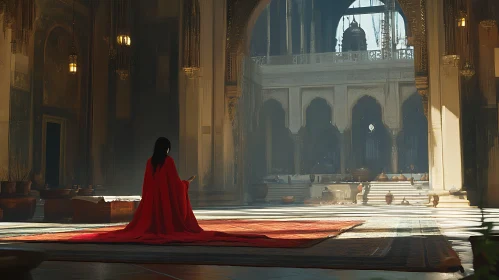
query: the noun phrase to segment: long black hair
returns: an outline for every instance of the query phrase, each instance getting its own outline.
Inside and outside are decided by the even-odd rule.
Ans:
[[[153,176],[158,167],[158,165],[160,169],[164,163],[165,160],[168,155],[169,150],[171,149],[171,145],[170,141],[166,138],[165,137],[161,137],[156,140],[153,154],[151,158],[151,162],[153,166]]]

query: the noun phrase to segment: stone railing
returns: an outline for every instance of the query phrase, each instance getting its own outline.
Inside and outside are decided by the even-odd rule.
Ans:
[[[259,66],[266,65],[291,65],[312,64],[327,63],[325,64],[365,62],[388,60],[414,60],[414,49],[399,49],[390,54],[386,55],[385,56],[382,50],[359,51],[353,52],[316,53],[316,54],[289,55],[281,56],[273,56],[269,57],[265,56],[252,57],[253,62]]]

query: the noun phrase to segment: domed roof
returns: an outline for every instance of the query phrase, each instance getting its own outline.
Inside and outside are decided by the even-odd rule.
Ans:
[[[367,42],[366,35],[365,31],[361,28],[354,18],[350,25],[350,27],[344,31],[343,35],[342,46],[342,52],[355,51],[363,51],[367,50]]]

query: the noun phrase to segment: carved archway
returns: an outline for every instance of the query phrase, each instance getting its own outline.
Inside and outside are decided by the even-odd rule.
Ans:
[[[340,169],[340,134],[338,128],[335,126],[333,118],[333,108],[324,98],[315,97],[306,108],[305,119],[309,120],[305,125],[302,132],[304,141],[303,150],[303,167],[304,171],[313,174],[330,174],[339,173]]]
[[[250,37],[254,24],[261,13],[272,0],[228,0],[227,5],[227,33],[225,82],[226,86],[225,90],[229,105],[235,103],[241,94],[240,84],[242,59],[247,52],[248,38]],[[428,64],[426,22],[426,0],[397,0],[403,12],[403,16],[407,19],[408,33],[413,35],[409,39],[410,44],[414,45],[416,84],[419,93],[423,98],[423,103],[425,107],[425,113],[427,116],[428,96]],[[338,5],[343,5],[346,10],[355,0],[346,0],[338,3]],[[235,112],[230,112],[232,118]]]
[[[389,150],[391,146],[391,141],[388,130],[383,122],[382,112],[382,108],[375,98],[366,95],[359,99],[352,110],[352,146],[354,163],[356,168],[366,167],[376,174],[384,170],[389,170],[390,162],[390,154]]]

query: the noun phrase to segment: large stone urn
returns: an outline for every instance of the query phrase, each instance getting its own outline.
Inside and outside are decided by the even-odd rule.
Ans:
[[[253,201],[256,202],[265,202],[266,197],[268,194],[268,185],[265,183],[261,183],[257,184],[253,184],[252,186],[251,193],[250,191]]]
[[[499,234],[491,234],[487,239],[483,236],[472,236],[468,239],[471,244],[473,256],[473,269],[476,271],[483,269],[491,271],[492,265],[491,261],[487,257],[484,253],[484,248],[493,248],[492,246],[499,244]],[[495,271],[492,271],[492,275],[499,276],[499,262],[496,262],[495,267]],[[494,254],[497,255],[497,252]]]
[[[389,179],[387,175],[383,172],[378,176],[377,181],[384,182],[389,181]]]
[[[370,181],[371,177],[371,173],[369,169],[367,168],[361,168],[354,170],[352,173],[353,179],[362,182]]]

